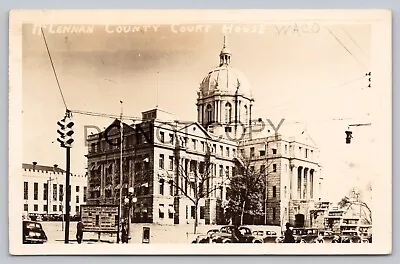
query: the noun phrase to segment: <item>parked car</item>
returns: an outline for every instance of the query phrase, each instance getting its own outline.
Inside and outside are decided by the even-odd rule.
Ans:
[[[359,236],[357,231],[349,230],[344,230],[346,231],[342,231],[342,233],[340,237],[341,239],[341,243],[361,243],[361,237]]]
[[[192,241],[192,244],[199,244],[206,243],[210,243],[211,241],[210,237],[206,235],[198,235],[195,240]]]
[[[262,243],[277,243],[278,236],[276,232],[275,231],[265,230],[256,230],[252,232],[254,233],[253,234],[257,239],[261,239],[262,241]]]
[[[23,244],[42,244],[46,242],[47,242],[47,237],[45,232],[43,229],[41,224],[35,221],[22,221],[23,235]]]
[[[260,241],[256,239],[254,235],[252,235],[252,231],[247,227],[240,227],[238,228],[240,232],[242,235],[240,240],[238,242],[235,238],[233,234],[235,226],[231,225],[227,225],[220,228],[219,232],[212,234],[211,238],[213,243],[260,243]]]
[[[295,243],[314,243],[318,237],[319,232],[318,229],[314,228],[294,228],[293,230],[293,234],[295,241]]]

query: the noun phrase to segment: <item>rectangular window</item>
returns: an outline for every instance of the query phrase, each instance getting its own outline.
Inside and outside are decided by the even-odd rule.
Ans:
[[[229,157],[230,155],[229,147],[226,147],[226,156]]]
[[[272,217],[274,221],[276,218],[276,208],[271,208],[273,209],[272,212]]]
[[[260,172],[261,174],[265,174],[265,165],[261,165],[260,168]]]
[[[34,184],[34,200],[38,200],[38,184],[36,181]]]
[[[169,143],[173,145],[174,143],[174,135],[173,134],[169,134]]]
[[[57,210],[57,205],[53,205],[53,212],[56,212]]]
[[[256,148],[252,147],[250,149],[250,157],[254,157],[255,153],[255,149]]]
[[[79,196],[76,196],[76,203],[79,203]]]
[[[273,186],[273,191],[272,195],[275,199],[276,195],[276,186]]]
[[[226,177],[229,178],[230,168],[229,166],[226,166],[225,173]]]
[[[36,203],[34,206],[34,211],[38,211],[38,205]]]
[[[59,205],[59,211],[62,212],[63,212],[63,205]]]
[[[158,216],[160,219],[164,218],[164,209],[165,211],[164,206],[165,205],[161,204],[159,206],[158,212]]]
[[[272,151],[273,154],[277,154],[277,149],[273,148]]]
[[[305,149],[305,158],[308,158],[308,149]]]
[[[288,197],[287,196],[287,186],[284,186],[284,198]]]
[[[223,178],[223,165],[220,165],[220,174],[219,172],[221,178],[222,176]]]
[[[24,211],[28,212],[28,204],[24,204]]]
[[[59,189],[59,201],[63,201],[64,191],[63,186],[64,185],[60,184]]]
[[[255,166],[250,166],[250,172],[253,173],[255,169]]]
[[[277,165],[275,164],[273,164],[273,172],[276,172],[277,170]]]
[[[48,198],[48,185],[49,184],[45,183],[43,185],[43,200],[47,200]]]
[[[53,201],[57,201],[57,184],[53,184]]]
[[[164,143],[165,140],[164,136],[164,132],[160,132],[160,142],[163,143]]]
[[[216,144],[213,144],[213,148],[212,152],[215,153],[216,153]]]
[[[173,196],[174,187],[173,184],[173,180],[170,180],[169,183],[169,195],[172,196]]]
[[[186,207],[186,214],[185,215],[187,220],[189,216],[188,217],[189,212],[189,208],[188,210],[189,206],[187,204]]]
[[[260,150],[259,153],[260,151],[260,156],[265,156],[265,150]]]
[[[173,206],[174,205],[170,204],[168,210],[168,214],[170,219],[174,218],[173,217],[174,211]]]
[[[173,163],[173,156],[169,156],[169,170],[173,170],[173,166],[174,168]]]
[[[43,211],[48,213],[48,207],[46,203],[44,206],[43,204]]]
[[[76,192],[78,193],[80,190],[80,186],[76,186]]]
[[[194,219],[195,219],[196,212],[195,207],[196,206],[191,206],[191,218]]]
[[[28,182],[24,182],[24,200],[28,200]]]
[[[160,169],[164,169],[164,156],[165,155],[161,154],[159,156],[159,167]]]
[[[232,132],[232,127],[225,127],[225,132],[229,133]]]
[[[160,195],[164,195],[164,180],[160,180],[159,183],[159,191]]]
[[[192,142],[193,150],[196,150],[196,140],[194,139],[192,139]]]
[[[76,206],[75,209],[76,214],[79,214],[79,206]]]
[[[205,217],[205,207],[204,206],[200,206],[200,219],[204,219]]]
[[[233,156],[235,157],[236,153],[236,150],[234,149],[232,149]]]
[[[285,143],[285,154],[287,154],[287,145]]]
[[[223,146],[220,146],[220,155],[223,156]]]
[[[87,192],[87,187],[84,187],[83,200],[84,204],[86,202]]]
[[[205,144],[202,140],[201,143],[202,151],[205,152]]]

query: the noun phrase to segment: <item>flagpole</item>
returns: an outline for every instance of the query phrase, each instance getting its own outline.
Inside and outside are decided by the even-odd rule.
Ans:
[[[122,223],[121,219],[122,217],[122,192],[123,170],[122,166],[123,146],[123,122],[122,118],[123,114],[123,101],[120,101],[121,105],[120,125],[120,180],[119,199],[119,216],[118,230],[117,243],[121,242],[120,241],[120,227]]]

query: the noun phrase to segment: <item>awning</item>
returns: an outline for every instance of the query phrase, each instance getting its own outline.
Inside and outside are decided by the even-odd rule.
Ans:
[[[100,186],[96,186],[93,190],[96,191],[100,191]]]
[[[148,212],[148,208],[142,208],[141,211],[143,213],[147,213]]]
[[[159,207],[159,213],[165,213],[165,208],[163,207]]]
[[[119,184],[115,186],[114,189],[115,190],[120,189],[121,185]]]
[[[170,214],[174,214],[175,212],[174,208],[171,206],[168,208],[168,213]]]

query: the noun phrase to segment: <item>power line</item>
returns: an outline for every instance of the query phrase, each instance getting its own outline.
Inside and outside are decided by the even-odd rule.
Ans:
[[[329,32],[339,43],[356,61],[363,67],[366,69],[366,66],[355,57],[351,52],[333,32],[326,26],[325,27]]]
[[[66,110],[68,109],[66,103],[64,96],[61,89],[59,81],[57,75],[50,52],[48,46],[43,30],[43,28],[41,28],[41,32],[45,43],[46,48],[51,64],[55,77],[60,93]]]
[[[367,55],[363,50],[354,39],[348,32],[345,28],[341,27],[341,28],[345,33],[352,41],[360,50],[366,57],[368,57]]]

